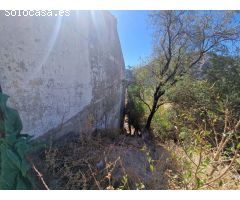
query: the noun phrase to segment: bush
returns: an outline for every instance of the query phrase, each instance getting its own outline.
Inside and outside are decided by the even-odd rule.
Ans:
[[[175,133],[174,126],[172,122],[172,118],[173,118],[175,114],[176,116],[174,108],[173,110],[171,104],[164,104],[166,105],[162,105],[155,114],[155,115],[152,122],[152,129],[155,134],[155,136],[159,138],[162,142],[164,142],[168,140],[172,140],[176,141],[177,139],[177,137]]]
[[[128,119],[128,122],[129,126],[133,126],[137,133],[138,132],[142,129],[142,128],[144,125],[146,109],[144,104],[141,102],[137,96],[138,91],[139,89],[137,85],[136,84],[132,84],[128,86],[127,91],[127,102],[125,108],[125,113]]]

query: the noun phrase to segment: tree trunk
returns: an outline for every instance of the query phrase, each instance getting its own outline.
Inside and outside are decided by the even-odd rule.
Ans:
[[[166,90],[161,90],[161,84],[160,84],[156,87],[154,95],[153,104],[151,108],[150,113],[147,120],[145,127],[145,128],[148,132],[150,129],[151,124],[153,117],[156,112],[158,108],[158,102],[161,96],[164,95],[165,91]]]
[[[150,128],[152,120],[153,117],[155,112],[151,111],[150,115],[148,117],[145,127],[146,130],[150,130]]]
[[[157,105],[159,97],[158,99],[154,99],[154,102],[150,113],[147,120],[145,127],[145,129],[149,131],[150,129],[151,123],[154,115],[157,110]]]

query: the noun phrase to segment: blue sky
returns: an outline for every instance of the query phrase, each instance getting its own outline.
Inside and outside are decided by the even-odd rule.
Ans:
[[[111,13],[117,18],[118,24],[118,32],[121,44],[123,54],[125,62],[125,66],[133,66],[137,65],[140,61],[140,57],[145,58],[143,57],[150,56],[152,49],[152,34],[148,24],[148,13],[151,11],[131,10],[126,10],[120,11],[122,10],[113,11],[112,9]],[[235,23],[239,23],[240,17],[240,12],[235,19]],[[235,42],[235,46],[240,44]],[[233,46],[232,42],[230,45]]]
[[[148,25],[148,12],[150,11],[133,11],[129,10],[125,11],[121,11],[117,10],[119,11],[111,11],[112,14],[117,18],[118,24],[118,32],[120,39],[123,54],[126,66],[130,65],[131,66],[137,65],[139,62],[139,58],[141,57],[143,58],[150,55],[151,53],[152,36],[151,31]]]

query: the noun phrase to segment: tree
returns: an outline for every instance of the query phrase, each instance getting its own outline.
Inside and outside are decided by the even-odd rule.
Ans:
[[[136,69],[143,74],[136,78],[136,84],[140,87],[138,97],[149,108],[149,114],[146,122],[145,129],[150,130],[151,123],[154,115],[160,106],[164,104],[165,100],[163,97],[167,89],[173,85],[194,66],[202,65],[204,62],[205,55],[210,52],[222,52],[226,50],[229,45],[229,42],[237,40],[239,35],[239,24],[234,23],[237,13],[230,11],[221,12],[201,11],[155,11],[150,14],[150,21],[154,31],[154,51],[153,58],[140,69]]]
[[[210,59],[210,67],[205,68],[203,72],[204,76],[205,79],[212,84],[214,84],[215,89],[216,87],[216,93],[222,100],[223,105],[232,111],[233,117],[238,118],[240,117],[240,58],[235,56],[224,56],[212,55]]]

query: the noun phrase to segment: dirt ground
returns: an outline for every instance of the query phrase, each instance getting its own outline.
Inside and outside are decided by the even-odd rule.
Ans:
[[[79,135],[72,133],[48,145],[34,156],[34,162],[36,167],[41,173],[43,179],[50,189],[168,189],[168,177],[166,174],[168,170],[174,171],[175,166],[174,162],[171,158],[170,153],[160,145],[143,139],[142,137],[134,136],[128,136],[111,131],[107,133],[83,134]],[[38,184],[41,189],[44,189],[42,181],[38,178]]]

